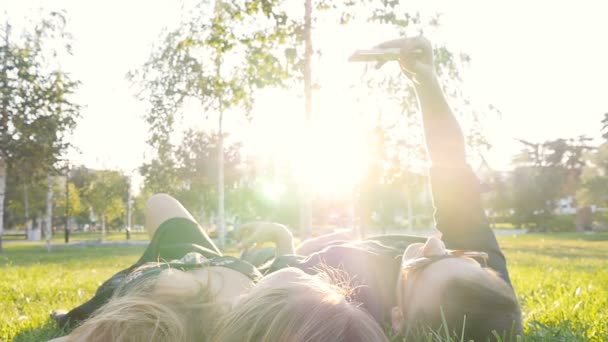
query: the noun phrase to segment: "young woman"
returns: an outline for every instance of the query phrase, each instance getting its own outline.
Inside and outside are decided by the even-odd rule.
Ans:
[[[141,259],[131,267],[118,273],[102,285],[90,301],[59,317],[60,323],[82,323],[69,335],[56,341],[296,341],[386,341],[384,333],[378,324],[349,297],[346,287],[335,285],[323,274],[309,275],[299,270],[291,269],[282,270],[262,279],[260,272],[250,264],[233,257],[223,256],[185,208],[176,199],[164,194],[157,194],[148,201],[146,209],[146,226],[153,239]]]
[[[436,329],[446,322],[448,331],[460,337],[464,326],[464,337],[476,340],[484,340],[495,333],[510,336],[521,333],[521,314],[509,277],[505,259],[487,222],[481,204],[479,182],[466,162],[463,134],[444,96],[434,70],[431,44],[423,36],[385,42],[378,47],[401,49],[400,65],[403,72],[414,84],[422,114],[427,149],[432,165],[430,172],[436,227],[442,234],[441,238],[420,239],[415,237],[395,236],[373,238],[367,241],[314,241],[308,255],[296,256],[289,231],[281,225],[269,223],[254,223],[242,226],[243,246],[270,240],[276,242],[278,254],[269,271],[291,266],[312,274],[321,266],[340,270],[351,282],[354,288],[354,299],[363,303],[363,307],[380,322],[389,317],[395,332],[409,334],[427,327]]]

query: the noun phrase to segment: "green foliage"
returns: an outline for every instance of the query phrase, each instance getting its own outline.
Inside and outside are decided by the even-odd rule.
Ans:
[[[557,201],[561,195],[559,188],[556,184],[560,184],[560,169],[553,167],[547,166],[538,168],[532,167],[519,167],[514,170],[511,181],[512,194],[512,207],[514,211],[513,222],[519,225],[531,225],[532,228],[539,229],[543,229],[544,224],[552,217]]]
[[[602,126],[601,133],[602,131],[602,137],[606,140],[608,141],[608,113],[605,113],[603,118],[601,122]]]
[[[70,217],[79,216],[84,213],[88,215],[88,211],[82,204],[79,190],[71,181],[68,185],[67,197],[68,201],[68,214]],[[54,196],[55,202],[54,209],[56,212],[56,216],[63,217],[66,213],[66,193],[65,182],[62,183],[64,184],[58,183],[55,184],[54,192]]]
[[[132,217],[132,226],[144,226],[145,222],[145,206],[146,202],[150,196],[150,193],[146,192],[145,190],[141,190],[139,194],[133,198]]]
[[[398,133],[403,131],[403,126],[407,127],[407,123],[383,123],[379,114],[376,125],[373,129],[373,138],[368,158],[370,162],[367,171],[359,185],[358,192],[358,201],[360,216],[363,226],[385,229],[399,227],[398,223],[394,221],[395,216],[407,214],[411,211],[416,216],[430,216],[431,211],[429,199],[422,198],[421,194],[427,193],[428,178],[414,171],[414,164],[425,157],[421,133],[416,136],[408,128],[409,137]],[[418,226],[422,222],[417,222],[413,226]]]
[[[68,147],[67,136],[74,129],[79,112],[79,106],[73,102],[72,97],[78,86],[78,82],[71,80],[68,74],[60,70],[61,57],[71,53],[69,37],[65,30],[66,21],[63,13],[51,12],[28,30],[14,34],[8,20],[0,30],[0,163],[2,178],[0,201],[0,234],[4,228],[4,210],[5,204],[4,177],[8,172],[8,188],[32,188],[34,193],[39,194],[44,187],[37,187],[52,171],[60,156]],[[24,218],[29,220],[29,190],[26,190],[23,206],[26,208]],[[15,197],[7,197],[9,211],[17,201]],[[16,195],[16,191],[9,191],[8,195]],[[35,209],[37,214],[40,210],[37,205]],[[3,245],[0,238],[0,252]],[[9,216],[16,216],[13,211]]]
[[[608,189],[608,143],[602,143],[596,150],[592,151],[587,154],[588,163],[584,168],[582,172],[582,183],[576,194],[578,202],[584,205],[596,205],[602,207],[608,207],[608,192],[605,190]]]
[[[161,154],[156,158],[145,163],[140,167],[139,172],[145,178],[144,187],[145,191],[152,193],[163,193],[174,194],[178,192],[180,181],[177,174],[177,166],[172,153],[168,151]]]
[[[218,164],[217,154],[219,141],[219,136],[215,134],[208,134],[204,132],[188,130],[175,154],[177,164],[175,170],[179,180],[175,193],[176,198],[194,213],[204,212],[209,214],[217,211],[217,202]],[[241,157],[241,144],[231,144],[223,148],[224,160],[224,182],[227,194],[239,191],[243,187],[241,183],[244,176]]]
[[[7,219],[5,223],[5,227],[13,227],[24,226],[27,220],[36,220],[44,215],[46,208],[46,194],[48,186],[46,180],[42,179],[38,179],[34,181],[26,181],[16,175],[16,172],[11,172],[12,168],[8,171],[8,177],[6,193],[6,213]]]
[[[94,176],[91,182],[84,191],[84,196],[94,213],[99,216],[102,221],[105,217],[105,222],[111,223],[114,221],[122,219],[125,213],[126,207],[125,203],[128,189],[128,183],[126,177],[117,171],[104,170],[94,171]]]
[[[436,40],[434,48],[435,69],[443,89],[449,100],[454,113],[466,122],[465,139],[471,154],[482,155],[491,147],[485,135],[483,122],[487,117],[499,114],[498,110],[492,105],[482,108],[472,103],[469,97],[462,91],[463,87],[461,72],[470,62],[470,58],[467,54],[456,52],[443,45],[440,40]],[[410,163],[420,163],[426,161],[426,154],[417,152],[424,149],[421,118],[414,88],[412,83],[404,81],[404,77],[398,69],[390,74],[379,72],[372,66],[364,72],[362,79],[367,89],[360,96],[369,97],[370,92],[376,93],[380,90],[384,98],[388,98],[404,117],[397,119],[391,118],[388,126],[392,125],[398,129],[387,129],[387,133],[399,137],[403,137],[408,143],[410,152],[408,158]],[[408,8],[408,4],[397,1],[377,1],[361,0],[350,2],[346,10],[350,12],[350,17],[363,16],[366,21],[377,25],[390,28],[396,37],[412,36],[424,33],[431,37],[440,25],[439,15],[423,16],[419,13],[414,13]],[[378,108],[378,116],[382,117],[383,108]],[[408,150],[400,152],[408,155]]]
[[[271,86],[281,86],[288,75],[286,67],[290,59],[279,47],[287,40],[289,28],[285,12],[281,10],[278,0],[254,0],[250,1],[222,0],[211,3],[201,0],[192,8],[184,10],[184,19],[177,28],[166,33],[160,45],[154,49],[149,59],[141,68],[128,75],[134,83],[141,85],[140,98],[147,100],[150,106],[146,119],[150,127],[150,143],[156,150],[156,155],[151,162],[141,166],[150,190],[172,190],[167,192],[179,195],[180,183],[187,181],[186,187],[190,187],[192,179],[184,180],[174,171],[179,162],[174,155],[175,151],[171,137],[176,116],[182,109],[185,101],[196,100],[202,107],[202,116],[217,115],[219,140],[216,150],[217,162],[217,213],[220,232],[220,248],[224,241],[224,214],[223,115],[232,110],[241,110],[248,116],[252,109],[256,90]],[[190,202],[206,199],[202,196],[190,193]],[[211,201],[204,201],[207,210]],[[206,183],[204,179],[196,182],[200,184]]]
[[[545,224],[546,228],[545,230],[551,232],[563,232],[574,231],[576,226],[575,221],[575,215],[564,214],[562,215],[556,215],[550,218]]]
[[[486,205],[493,215],[504,216],[511,216],[512,223],[538,230],[561,231],[574,229],[573,218],[561,215],[556,215],[557,206],[560,199],[577,196],[578,205],[589,205],[594,199],[592,193],[584,191],[590,188],[591,184],[597,185],[602,182],[593,176],[598,171],[597,167],[588,161],[588,155],[593,149],[589,144],[590,139],[584,136],[580,136],[575,138],[550,140],[542,143],[536,143],[520,140],[523,147],[522,151],[513,158],[514,170],[508,173],[494,173],[488,181],[492,193],[486,197]],[[600,197],[601,190],[592,189]]]
[[[201,131],[188,130],[180,144],[170,156],[174,166],[166,172],[171,172],[175,180],[170,186],[170,193],[175,197],[201,222],[207,222],[217,211],[218,160],[216,155],[219,141],[219,134],[211,134]],[[224,177],[226,196],[226,211],[229,218],[238,216],[240,220],[247,220],[261,218],[294,224],[292,207],[297,208],[298,201],[295,195],[295,183],[288,187],[280,199],[271,200],[265,197],[263,189],[265,183],[273,181],[283,181],[279,175],[273,174],[249,160],[244,160],[242,154],[242,146],[239,142],[224,145]],[[162,164],[153,162],[142,169],[146,178],[145,189],[147,193],[168,192],[153,181],[158,177],[162,177]],[[145,194],[140,201],[143,205]]]
[[[76,120],[79,115],[79,106],[72,102],[72,97],[78,86],[78,82],[73,81],[66,73],[58,69],[56,64],[64,54],[71,52],[69,35],[65,31],[66,18],[61,13],[53,12],[34,25],[33,29],[16,35],[12,33],[12,27],[8,22],[0,32],[3,38],[0,44],[0,81],[2,85],[0,104],[0,157],[5,158],[9,166],[29,172],[20,172],[19,175],[30,180],[37,177],[46,177],[47,172],[51,170],[60,155],[69,146],[66,141],[67,135],[76,125]]]
[[[131,72],[129,76],[134,83],[141,85],[140,98],[150,102],[150,111],[146,117],[151,129],[151,143],[159,149],[166,149],[175,119],[175,114],[179,112],[185,100],[192,98],[200,102],[206,116],[234,108],[244,109],[248,114],[254,102],[254,90],[269,86],[280,86],[286,76],[285,58],[279,53],[279,44],[286,39],[286,14],[278,10],[277,1],[218,1],[213,7],[207,2],[199,2],[190,12],[184,13],[184,19],[178,28],[165,34],[161,44],[153,50],[149,60],[141,69]]]
[[[430,211],[429,202],[414,195],[424,193],[426,179],[416,174],[422,173],[420,165],[426,164],[423,131],[415,90],[412,83],[406,81],[400,71],[396,68],[390,73],[380,72],[371,66],[362,74],[363,87],[356,85],[361,91],[359,97],[369,97],[371,93],[381,93],[382,98],[390,100],[389,108],[377,107],[376,124],[372,131],[374,138],[370,165],[360,187],[359,205],[363,224],[367,226],[373,226],[371,219],[372,214],[378,217],[378,223],[383,226],[396,224],[391,222],[395,212],[408,212],[407,201],[417,215],[428,215]],[[489,144],[483,133],[483,118],[496,112],[495,108],[490,106],[482,111],[476,108],[462,91],[461,70],[469,63],[469,57],[465,54],[458,54],[437,41],[434,52],[435,58],[435,68],[445,92],[457,115],[466,118],[469,123],[465,139],[470,150],[482,155],[489,148]],[[376,25],[390,28],[396,37],[415,35],[424,32],[433,32],[439,24],[438,16],[425,17],[410,10],[407,4],[396,1],[362,1],[333,2],[328,8],[334,11],[342,12],[340,19],[366,21]],[[388,113],[400,112],[400,116],[384,114]]]

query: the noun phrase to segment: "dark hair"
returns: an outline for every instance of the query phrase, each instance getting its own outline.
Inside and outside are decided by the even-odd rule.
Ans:
[[[496,340],[495,333],[504,341],[514,340],[516,336],[522,334],[521,311],[513,289],[494,272],[486,269],[487,273],[480,276],[462,278],[458,277],[450,280],[443,286],[439,295],[440,307],[431,314],[426,314],[424,323],[436,329],[445,325],[450,334],[454,334],[459,337],[464,336],[466,340],[473,340],[478,342],[490,340]]]

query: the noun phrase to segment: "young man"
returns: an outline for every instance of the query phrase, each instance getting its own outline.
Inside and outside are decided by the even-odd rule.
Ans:
[[[402,71],[414,84],[422,114],[427,151],[432,164],[430,172],[436,227],[442,234],[441,239],[435,237],[426,240],[414,237],[382,237],[365,241],[318,241],[316,251],[303,256],[291,255],[294,251],[289,231],[283,226],[270,223],[253,223],[242,226],[243,245],[270,240],[277,244],[278,255],[269,271],[289,266],[313,273],[320,267],[336,269],[337,276],[348,278],[355,290],[353,296],[380,322],[389,317],[395,332],[410,334],[422,327],[438,328],[445,321],[450,331],[460,336],[464,325],[466,338],[484,340],[496,332],[509,335],[521,332],[520,310],[512,289],[505,259],[494,235],[487,222],[481,203],[479,182],[466,162],[464,138],[461,129],[448,105],[434,70],[432,47],[429,41],[422,37],[395,40],[380,44],[379,48],[397,48],[401,50],[399,63]]]

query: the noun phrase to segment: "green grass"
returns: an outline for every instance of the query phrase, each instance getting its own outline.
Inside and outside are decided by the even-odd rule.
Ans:
[[[56,248],[49,254],[43,245],[19,244],[5,245],[5,252],[0,255],[0,323],[0,341],[40,341],[63,334],[48,320],[51,310],[59,308],[71,308],[87,300],[101,283],[116,272],[136,261],[143,251],[145,247],[92,247]]]
[[[499,239],[507,257],[513,283],[523,308],[525,323],[525,331],[529,340],[550,341],[608,341],[608,234],[585,234],[564,233],[547,235],[524,235]]]
[[[508,258],[512,279],[524,311],[526,340],[535,341],[608,341],[608,234],[549,234],[543,235],[522,235],[514,237],[501,237],[500,242]],[[70,308],[88,299],[100,283],[117,271],[131,265],[143,251],[144,246],[116,247],[92,247],[55,248],[50,254],[42,244],[21,243],[5,245],[5,253],[0,255],[0,341],[42,341],[62,334],[49,319],[49,313],[56,308]],[[117,234],[109,239],[121,239]],[[85,240],[90,240],[90,236],[80,236]]]

